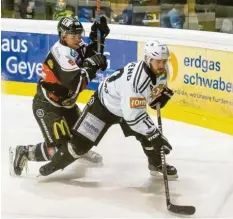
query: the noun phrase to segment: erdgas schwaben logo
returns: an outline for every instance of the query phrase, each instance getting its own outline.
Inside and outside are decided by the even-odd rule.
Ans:
[[[178,75],[178,62],[176,57],[174,53],[172,51],[170,54],[170,59],[169,74],[169,79],[168,79],[170,82],[175,81]]]
[[[204,87],[208,89],[218,90],[220,91],[229,92],[227,93],[233,92],[233,83],[228,81],[225,81],[222,76],[224,75],[220,73],[222,68],[221,67],[221,62],[217,60],[210,60],[200,55],[199,56],[193,57],[185,57],[184,59],[184,63],[183,63],[186,68],[185,69],[193,68],[197,71],[196,72],[191,74],[190,73],[184,74],[184,81],[183,79],[184,84],[191,85],[199,86],[200,87]]]
[[[217,60],[210,60],[206,58],[201,55],[194,57],[184,57],[182,65],[184,66],[184,72],[179,72],[182,73],[183,75],[183,83],[187,85],[190,85],[202,87],[209,89],[212,89],[221,91],[228,92],[228,93],[233,92],[233,83],[228,81],[224,80],[221,74],[217,75],[216,73],[220,73],[222,68],[221,67],[221,62]],[[175,54],[171,52],[170,57],[170,62],[169,71],[170,69],[169,79],[168,79],[170,82],[175,81],[178,75],[179,71],[179,68],[177,58]],[[193,69],[195,70],[195,73],[193,73]],[[192,71],[189,71],[189,69],[192,70]]]

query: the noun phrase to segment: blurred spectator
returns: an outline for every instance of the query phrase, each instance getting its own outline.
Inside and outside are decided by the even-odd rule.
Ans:
[[[128,6],[123,10],[122,15],[118,16],[117,15],[116,21],[120,23],[118,24],[125,24],[129,25],[132,24],[132,13],[133,15],[132,6],[133,8],[131,1],[130,1]]]
[[[80,22],[92,22],[93,20],[93,12],[91,8],[80,7],[78,11],[78,18]]]
[[[35,0],[15,0],[14,3],[14,18],[25,19],[32,19],[34,18],[35,4]]]
[[[183,12],[184,5],[184,1],[170,0],[166,1],[162,1],[167,3],[166,7],[170,7],[170,10],[166,11],[167,10],[163,10],[161,11],[160,20],[160,26],[163,27],[168,28],[183,29],[183,26],[185,21],[184,10]],[[178,8],[178,4],[176,3],[180,3]]]
[[[136,9],[135,11],[134,8],[141,7],[145,7],[146,5],[150,0],[129,0],[129,4],[127,6],[123,11],[121,15],[117,16],[116,21],[120,23],[120,24],[135,25],[140,25],[144,24],[142,22],[145,17],[146,13],[145,12],[141,13],[135,13]]]
[[[183,29],[183,25],[185,20],[185,17],[183,13],[180,12],[182,11],[175,9],[177,8],[173,8],[166,14],[162,14],[160,20],[160,25],[161,27],[170,28]]]
[[[54,20],[59,20],[63,17],[68,17],[75,16],[73,11],[72,10],[67,8],[66,0],[57,0],[56,5],[54,10],[53,19]]]

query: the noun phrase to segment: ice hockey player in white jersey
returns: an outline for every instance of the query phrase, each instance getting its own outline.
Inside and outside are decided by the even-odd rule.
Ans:
[[[76,123],[73,129],[74,135],[66,146],[60,148],[49,163],[40,168],[41,175],[48,175],[60,169],[64,168],[85,153],[90,150],[93,146],[98,144],[108,129],[114,124],[120,124],[125,136],[135,136],[137,140],[141,143],[144,152],[148,158],[149,168],[151,175],[161,176],[162,172],[160,152],[161,147],[165,145],[165,153],[169,154],[172,148],[169,142],[157,128],[153,121],[147,113],[146,108],[148,103],[153,109],[158,102],[162,109],[174,94],[167,86],[169,51],[166,44],[161,43],[158,41],[148,41],[145,46],[144,60],[127,64],[124,68],[118,70],[108,77],[99,85],[98,90],[92,97],[87,104],[81,116]],[[175,167],[167,164],[168,178],[177,178],[177,171]]]

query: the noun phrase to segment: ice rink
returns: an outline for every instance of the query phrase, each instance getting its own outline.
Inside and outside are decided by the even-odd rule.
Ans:
[[[172,214],[166,210],[165,198],[163,181],[150,177],[147,165],[147,160],[139,143],[133,138],[124,138],[119,126],[112,127],[95,150],[103,156],[104,162],[103,167],[95,167],[78,160],[73,165],[46,178],[37,177],[39,168],[42,163],[29,162],[29,173],[20,177],[9,176],[9,162],[8,151],[10,146],[15,146],[19,144],[35,144],[42,141],[42,136],[32,113],[31,104],[33,98],[2,95],[2,108],[1,173],[2,192],[1,196],[2,204],[2,218],[18,217],[29,218],[80,218],[84,217],[101,218],[109,217],[126,218],[173,218],[182,216]],[[167,158],[167,162],[177,167],[179,176],[178,180],[169,182],[171,199],[174,204],[191,205],[196,206],[196,214],[190,218],[204,217],[233,218],[233,137],[195,126],[169,120],[163,118],[163,127],[165,135],[173,146],[173,151]]]

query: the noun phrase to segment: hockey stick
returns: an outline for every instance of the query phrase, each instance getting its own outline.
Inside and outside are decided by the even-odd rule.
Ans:
[[[166,199],[167,209],[172,212],[177,214],[192,215],[194,214],[196,209],[195,208],[194,206],[185,206],[175,205],[171,203],[170,198],[168,182],[167,171],[165,155],[164,148],[163,146],[161,149],[161,159],[162,163],[163,175],[165,189]],[[162,123],[160,109],[160,104],[156,104],[157,116],[158,123],[158,127],[161,133],[162,133]]]
[[[100,20],[101,6],[101,0],[96,0],[97,15],[96,18],[98,23],[100,24]],[[101,34],[99,30],[97,28],[97,52],[100,53],[101,53]]]

